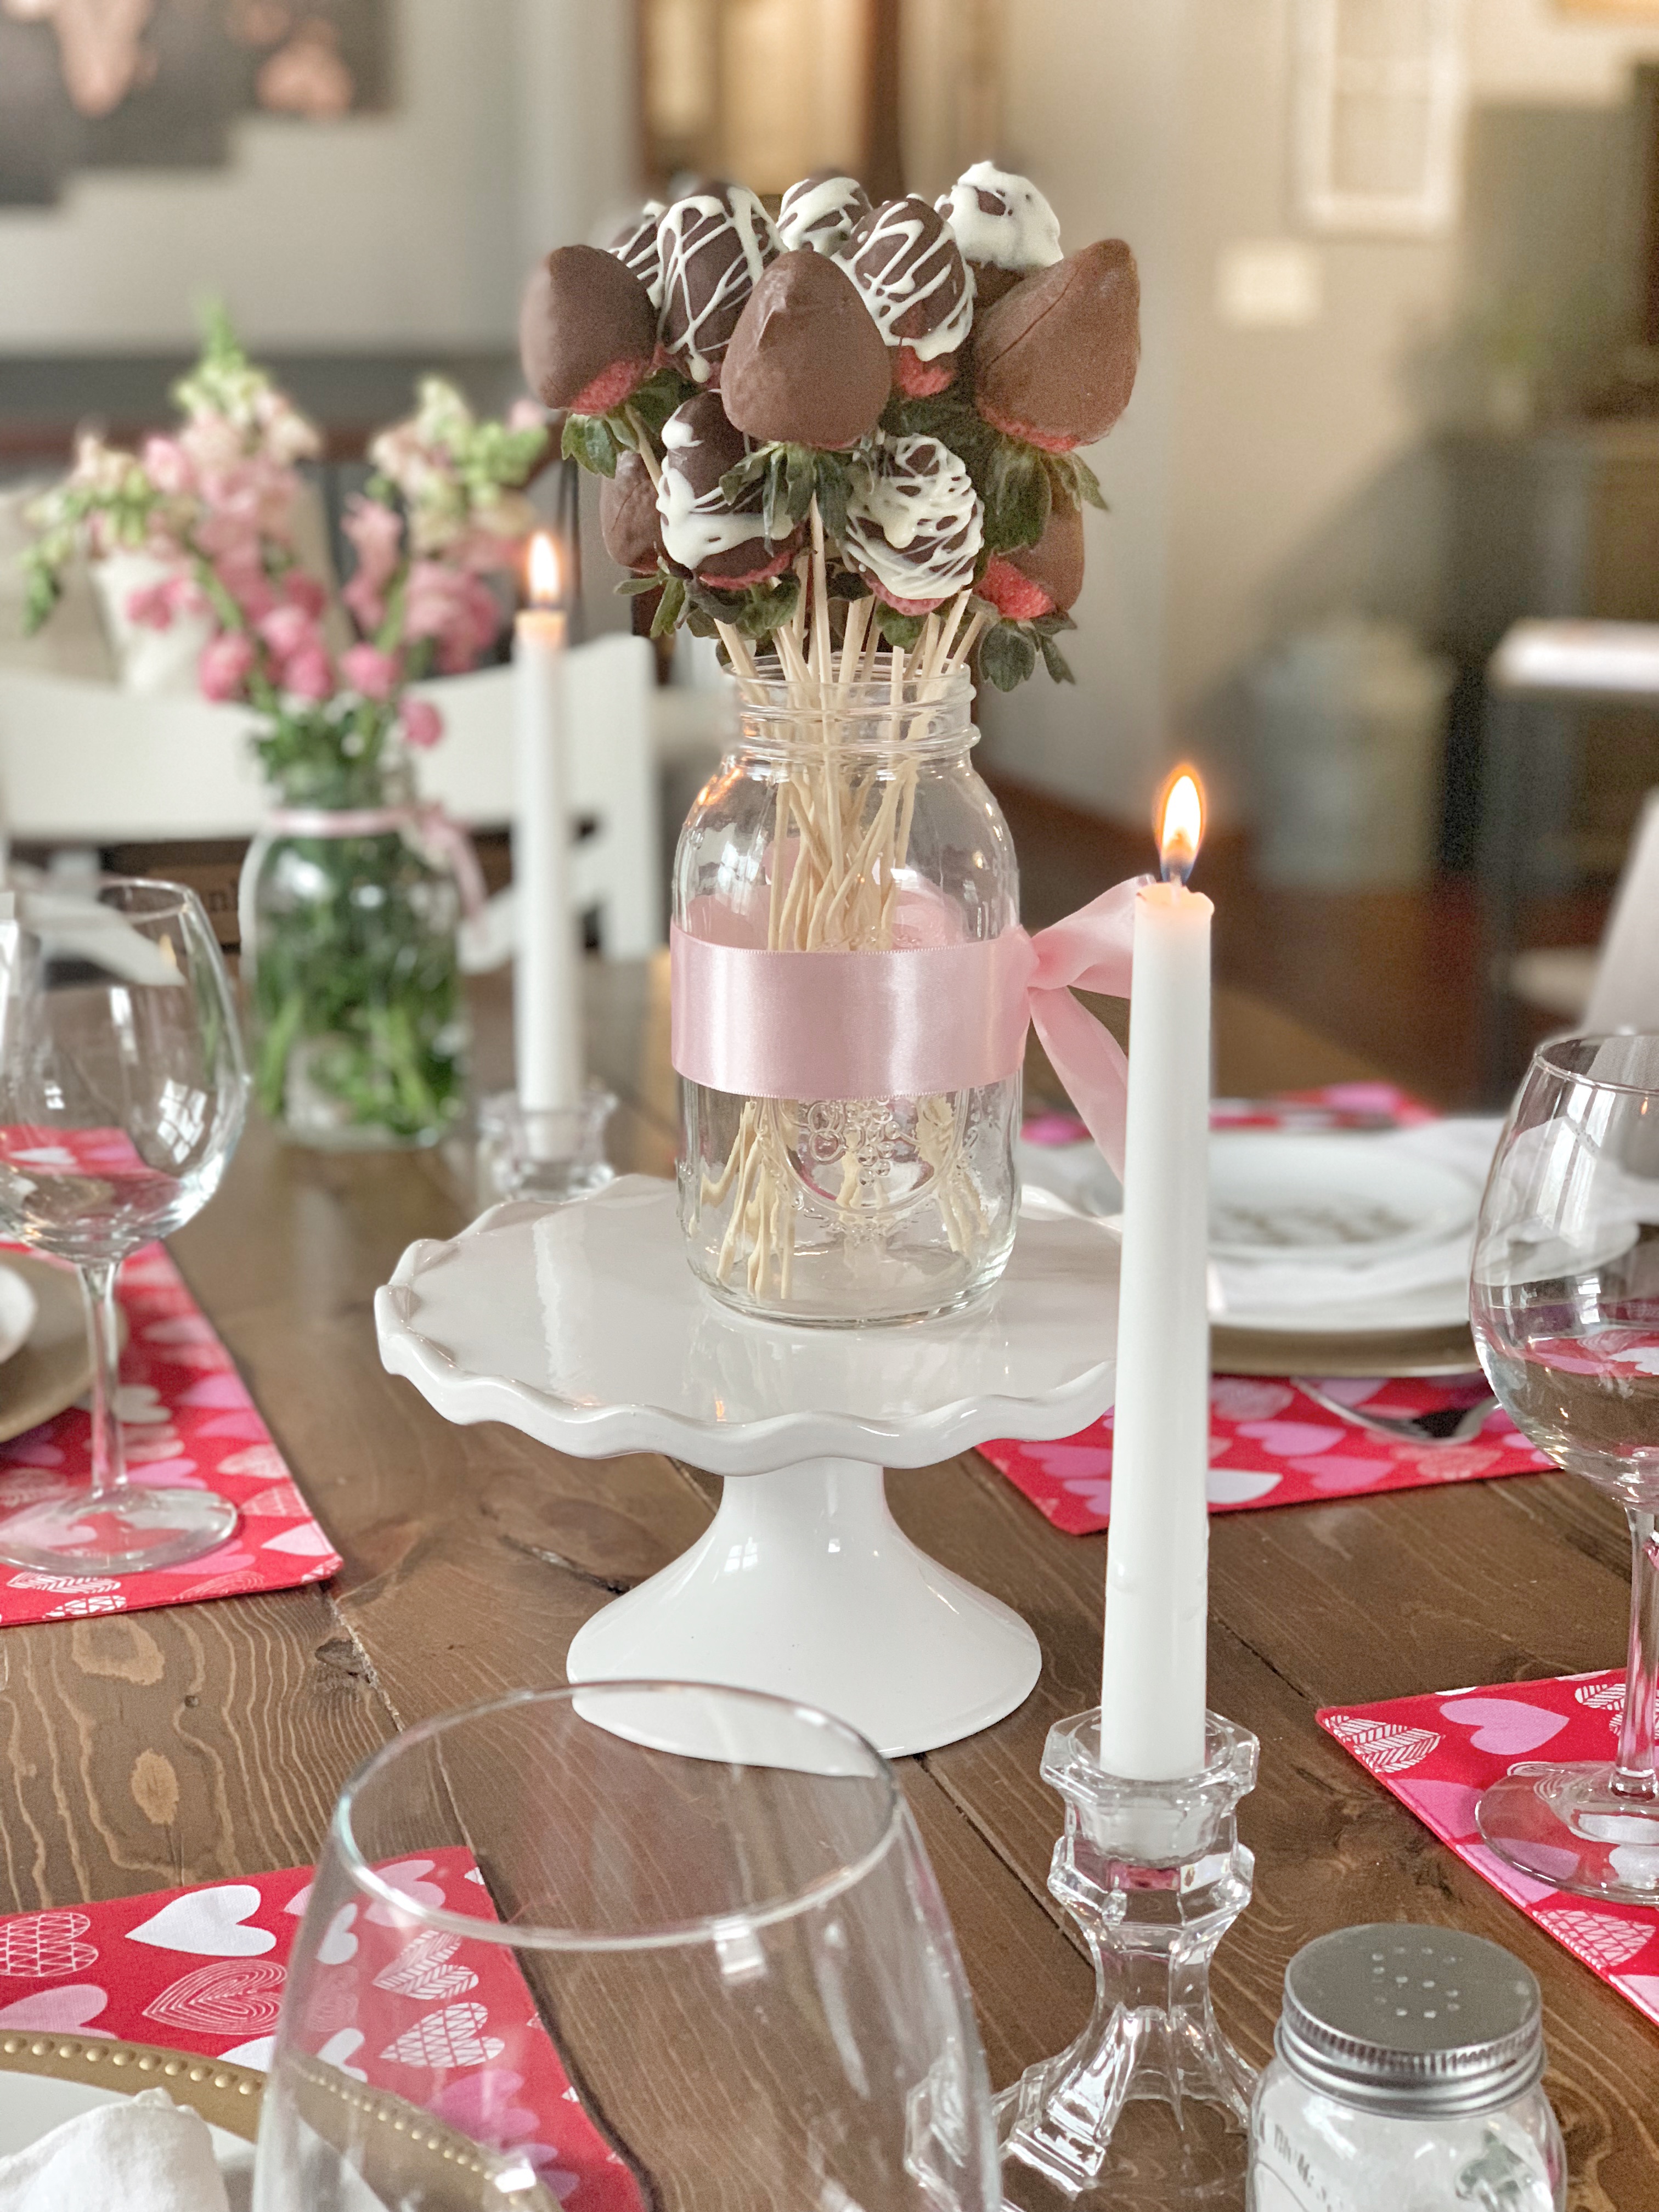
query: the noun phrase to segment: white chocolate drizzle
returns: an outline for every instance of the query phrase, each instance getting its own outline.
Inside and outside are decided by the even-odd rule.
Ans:
[[[766,265],[782,250],[778,232],[757,197],[743,185],[732,185],[691,193],[666,208],[657,229],[661,270],[660,335],[664,343],[694,382],[706,385],[715,374],[744,304]],[[694,278],[701,289],[708,277],[701,299],[693,289]]]
[[[855,284],[889,347],[908,344],[920,361],[927,362],[959,348],[972,325],[974,282],[951,234],[938,214],[923,201],[912,198],[886,202],[860,223],[835,258]],[[938,317],[921,336],[901,335],[896,325],[920,306]]]
[[[1020,271],[1050,266],[1062,258],[1059,221],[1048,200],[1029,179],[981,161],[967,169],[949,192],[934,203],[966,260]]]
[[[702,494],[695,493],[684,463],[702,442],[686,410],[699,402],[690,402],[669,417],[660,433],[664,453],[657,498],[664,548],[672,560],[694,574],[709,559],[753,541],[758,548],[768,547],[758,511],[733,511],[721,493],[718,477]]]
[[[645,287],[653,308],[660,309],[663,287],[658,226],[665,211],[664,204],[649,199],[633,220],[617,236],[606,249],[623,262]]]
[[[843,539],[844,550],[854,565],[866,571],[896,599],[938,602],[971,586],[983,533],[983,510],[964,462],[941,441],[931,436],[889,437],[878,433],[856,473]]]
[[[787,251],[809,247],[826,256],[834,256],[858,222],[871,211],[871,203],[860,182],[846,174],[807,178],[790,186],[781,199],[778,228]]]

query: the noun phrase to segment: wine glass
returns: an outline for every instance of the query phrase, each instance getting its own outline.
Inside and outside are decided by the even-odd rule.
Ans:
[[[1559,1040],[1535,1054],[1503,1133],[1484,1196],[1475,1239],[1470,1302],[1477,1349],[1493,1390],[1516,1424],[1539,1449],[1618,1501],[1627,1513],[1632,1543],[1632,1596],[1625,1700],[1613,1759],[1571,1765],[1523,1762],[1484,1793],[1476,1809],[1480,1834],[1503,1860],[1554,1887],[1628,1903],[1659,1904],[1659,1786],[1655,1770],[1655,1698],[1659,1690],[1659,1036],[1620,1035]]]
[[[578,2212],[993,2212],[1001,2201],[984,2063],[951,1928],[892,1768],[864,1739],[821,1712],[753,1692],[684,1684],[613,1683],[512,1695],[411,1728],[368,1760],[340,1798],[291,1957],[262,2112],[254,2212],[459,2212],[459,2208]]]
[[[128,1482],[118,1400],[121,1325],[114,1292],[119,1262],[136,1248],[180,1228],[212,1197],[243,1126],[247,1085],[229,981],[208,918],[192,891],[166,883],[107,877],[71,891],[50,887],[0,892],[0,1236],[74,1263],[79,1273],[92,1358],[90,1488],[31,1505],[0,1522],[0,1560],[54,1574],[96,1576],[180,1563],[217,1547],[235,1528],[235,1508],[210,1490]]]

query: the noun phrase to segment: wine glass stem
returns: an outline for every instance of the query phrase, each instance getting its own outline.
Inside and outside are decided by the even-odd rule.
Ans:
[[[115,1291],[118,1262],[82,1263],[79,1274],[93,1365],[91,1411],[92,1497],[99,1499],[123,1487],[127,1480],[118,1403],[119,1330]]]
[[[1659,1796],[1655,1767],[1655,1705],[1659,1689],[1659,1542],[1655,1513],[1628,1510],[1632,1549],[1632,1612],[1625,1699],[1613,1779],[1615,1790],[1650,1799]]]

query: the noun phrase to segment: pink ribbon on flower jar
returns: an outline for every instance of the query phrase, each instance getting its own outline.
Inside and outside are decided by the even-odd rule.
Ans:
[[[890,950],[771,950],[747,939],[748,918],[712,900],[695,900],[688,915],[692,928],[671,927],[671,1061],[679,1074],[705,1087],[744,1096],[804,1099],[922,1097],[986,1086],[1008,1079],[1022,1066],[1027,1028],[1033,1027],[1090,1133],[1115,1171],[1121,1171],[1127,1060],[1115,1039],[1073,995],[1073,987],[1127,998],[1130,982],[1136,878],[1113,887],[1068,917],[1032,934],[1018,926],[989,940],[901,945]]]

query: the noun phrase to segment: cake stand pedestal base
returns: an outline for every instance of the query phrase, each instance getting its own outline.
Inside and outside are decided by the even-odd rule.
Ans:
[[[1015,1710],[1035,1686],[1042,1662],[1036,1638],[1018,1613],[929,1558],[899,1529],[887,1503],[883,1468],[851,1458],[818,1457],[765,1474],[727,1480],[715,1519],[702,1539],[670,1566],[600,1611],[580,1632],[570,1647],[568,1674],[573,1683],[666,1677],[763,1690],[837,1713],[890,1756],[921,1753],[973,1734]]]

